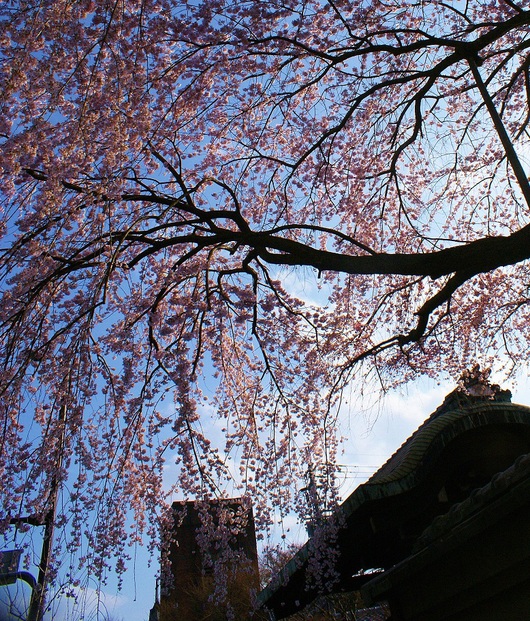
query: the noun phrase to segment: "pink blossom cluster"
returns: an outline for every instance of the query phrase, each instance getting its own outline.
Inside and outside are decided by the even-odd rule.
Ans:
[[[529,67],[530,11],[518,0],[446,3],[435,0],[194,0],[41,0],[37,3],[16,0],[0,3],[0,477],[0,529],[5,532],[18,516],[42,517],[57,504],[56,560],[68,553],[101,580],[113,569],[122,575],[133,545],[148,537],[154,550],[169,498],[251,497],[262,534],[278,516],[305,511],[297,489],[311,463],[331,468],[341,444],[340,417],[353,381],[364,391],[375,382],[385,390],[423,374],[459,376],[471,361],[512,371],[525,361],[529,343]],[[168,462],[176,464],[174,480],[163,480]]]

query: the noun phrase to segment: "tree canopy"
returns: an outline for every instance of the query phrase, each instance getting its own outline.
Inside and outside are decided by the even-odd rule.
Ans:
[[[62,520],[69,525],[65,546],[74,551],[88,537],[86,558],[103,573],[110,545],[122,560],[126,542],[149,530],[156,541],[163,497],[162,473],[166,458],[177,459],[180,474],[174,488],[183,495],[221,493],[227,480],[256,502],[259,525],[300,502],[290,485],[312,463],[332,464],[338,440],[334,431],[343,391],[355,377],[373,376],[386,388],[422,374],[457,376],[472,363],[502,364],[508,373],[524,360],[529,347],[530,186],[529,181],[530,11],[517,0],[192,0],[8,0],[0,5],[0,294],[0,473],[3,481],[0,520],[5,529],[19,515],[45,515],[53,489],[61,485]],[[293,283],[314,278],[321,290],[311,303]],[[135,529],[130,531],[125,517],[128,507],[135,513]]]

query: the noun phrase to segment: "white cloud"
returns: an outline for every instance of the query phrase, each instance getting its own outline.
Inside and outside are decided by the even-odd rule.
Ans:
[[[121,621],[121,619],[130,618],[126,613],[127,608],[133,603],[130,598],[121,593],[111,593],[91,587],[81,587],[74,589],[75,596],[71,597],[62,596],[58,597],[54,603],[53,608],[50,615],[47,615],[46,619],[67,619],[71,621],[79,620],[88,621]]]

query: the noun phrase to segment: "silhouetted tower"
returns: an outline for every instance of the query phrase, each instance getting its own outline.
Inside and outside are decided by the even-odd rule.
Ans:
[[[159,621],[211,621],[227,619],[228,608],[232,610],[235,620],[252,618],[254,596],[259,586],[258,564],[254,521],[251,507],[240,499],[193,502],[177,502],[172,505],[174,528],[169,544],[170,576],[165,581],[161,590]]]

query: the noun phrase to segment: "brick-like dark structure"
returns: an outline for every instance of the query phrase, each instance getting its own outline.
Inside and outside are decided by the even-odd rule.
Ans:
[[[174,528],[169,545],[169,558],[171,565],[171,579],[165,583],[162,589],[158,615],[159,621],[214,621],[228,618],[228,608],[232,610],[236,620],[253,618],[253,597],[259,586],[258,564],[254,520],[251,508],[240,499],[231,499],[202,502],[174,502],[173,507]],[[225,593],[215,592],[226,588]]]

